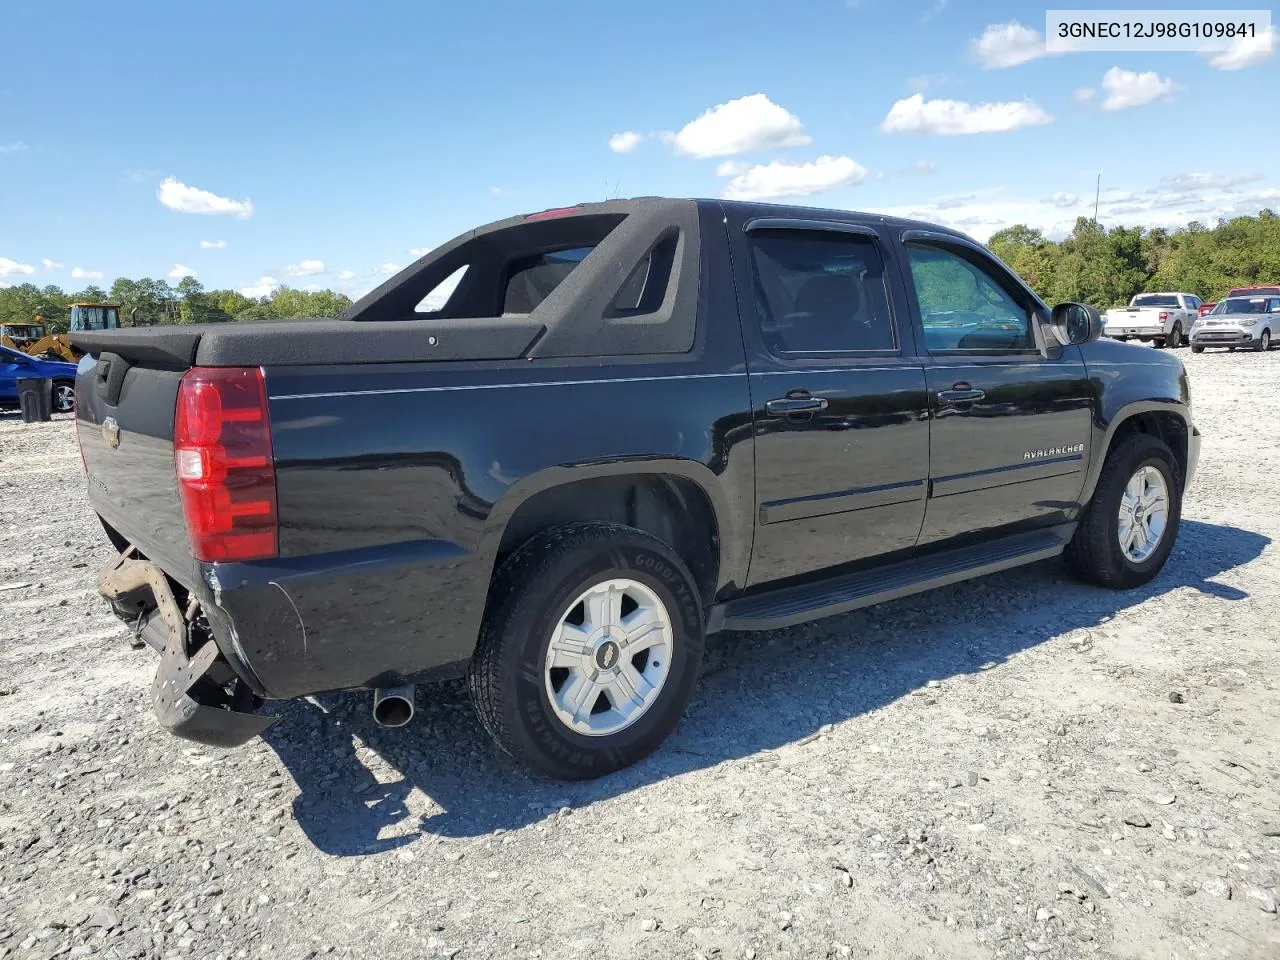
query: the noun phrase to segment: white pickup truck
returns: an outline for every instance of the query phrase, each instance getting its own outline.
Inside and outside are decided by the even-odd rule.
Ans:
[[[1185,345],[1188,333],[1197,318],[1201,300],[1191,293],[1141,293],[1133,297],[1128,307],[1109,309],[1104,316],[1104,332],[1107,337],[1119,340],[1139,339],[1144,342],[1153,342],[1158,347],[1168,346],[1177,347]]]

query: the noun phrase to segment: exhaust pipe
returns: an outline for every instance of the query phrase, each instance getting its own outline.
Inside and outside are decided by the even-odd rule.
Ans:
[[[383,727],[394,728],[402,727],[409,723],[415,712],[414,700],[415,690],[413,684],[396,687],[375,689],[373,696],[373,716],[376,722]]]

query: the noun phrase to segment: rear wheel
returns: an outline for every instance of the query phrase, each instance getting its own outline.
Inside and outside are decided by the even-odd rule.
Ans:
[[[1173,348],[1181,348],[1184,344],[1181,322],[1176,320],[1167,339],[1167,345]]]
[[[1159,573],[1173,548],[1180,520],[1181,478],[1173,453],[1161,439],[1147,434],[1135,434],[1120,442],[1107,457],[1092,498],[1065,553],[1068,566],[1076,576],[1090,583],[1117,589],[1131,588],[1147,583]]]
[[[695,684],[703,652],[703,614],[700,596],[683,562],[664,542],[631,527],[603,523],[579,523],[551,529],[523,545],[502,565],[490,594],[489,607],[468,675],[472,698],[483,725],[501,748],[518,760],[543,774],[568,781],[598,777],[637,762],[655,749],[677,725]]]
[[[75,397],[74,384],[69,381],[55,381],[52,386],[52,400],[51,404],[53,412],[64,413],[73,411],[75,406]]]

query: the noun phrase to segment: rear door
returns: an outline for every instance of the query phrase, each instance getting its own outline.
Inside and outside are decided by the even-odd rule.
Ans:
[[[928,463],[927,395],[924,374],[905,315],[903,292],[890,248],[874,227],[836,221],[754,218],[740,208],[730,211],[728,222],[748,366],[756,450],[757,518],[748,585],[761,584],[913,548],[923,519]]]
[[[969,534],[988,535],[1061,522],[1078,503],[1089,453],[1093,391],[1078,347],[1060,346],[1039,320],[1047,311],[1025,287],[982,248],[945,235],[909,230],[904,237],[910,292],[924,359],[933,419],[930,446],[930,498],[920,539],[921,546]]]

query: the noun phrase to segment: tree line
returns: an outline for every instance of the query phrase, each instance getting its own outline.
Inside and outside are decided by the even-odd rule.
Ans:
[[[1058,242],[1045,238],[1041,231],[1020,225],[994,233],[987,245],[1048,303],[1083,302],[1103,309],[1126,304],[1134,294],[1146,291],[1188,292],[1210,302],[1221,298],[1231,287],[1280,283],[1280,218],[1268,208],[1258,214],[1219,221],[1212,229],[1197,221],[1171,231],[1163,228],[1115,227],[1107,230],[1090,218],[1079,217],[1070,235]]]
[[[1091,218],[1079,217],[1071,234],[1059,241],[1050,240],[1039,230],[1018,224],[991,236],[987,245],[1049,304],[1067,301],[1087,303],[1102,308],[1126,304],[1135,293],[1155,290],[1189,292],[1207,301],[1219,299],[1230,287],[1280,282],[1280,216],[1265,208],[1257,215],[1221,220],[1212,228],[1196,221],[1176,230],[1116,226],[1108,230]],[[195,278],[187,277],[172,286],[164,280],[120,278],[107,291],[94,285],[68,295],[57,286],[26,283],[0,289],[0,323],[31,323],[38,314],[54,333],[65,329],[72,302],[111,302],[120,304],[122,324],[143,325],[337,316],[352,304],[349,296],[328,290],[306,291],[282,286],[264,298],[249,298],[234,290],[206,290]]]
[[[38,315],[52,332],[65,332],[72,303],[115,303],[120,305],[122,325],[153,325],[337,316],[353,303],[347,295],[328,290],[308,291],[283,286],[262,298],[250,298],[235,290],[223,289],[206,290],[194,277],[185,277],[172,286],[164,280],[119,278],[106,291],[95,284],[68,294],[56,285],[39,286],[30,282],[0,289],[0,323],[32,323]]]

